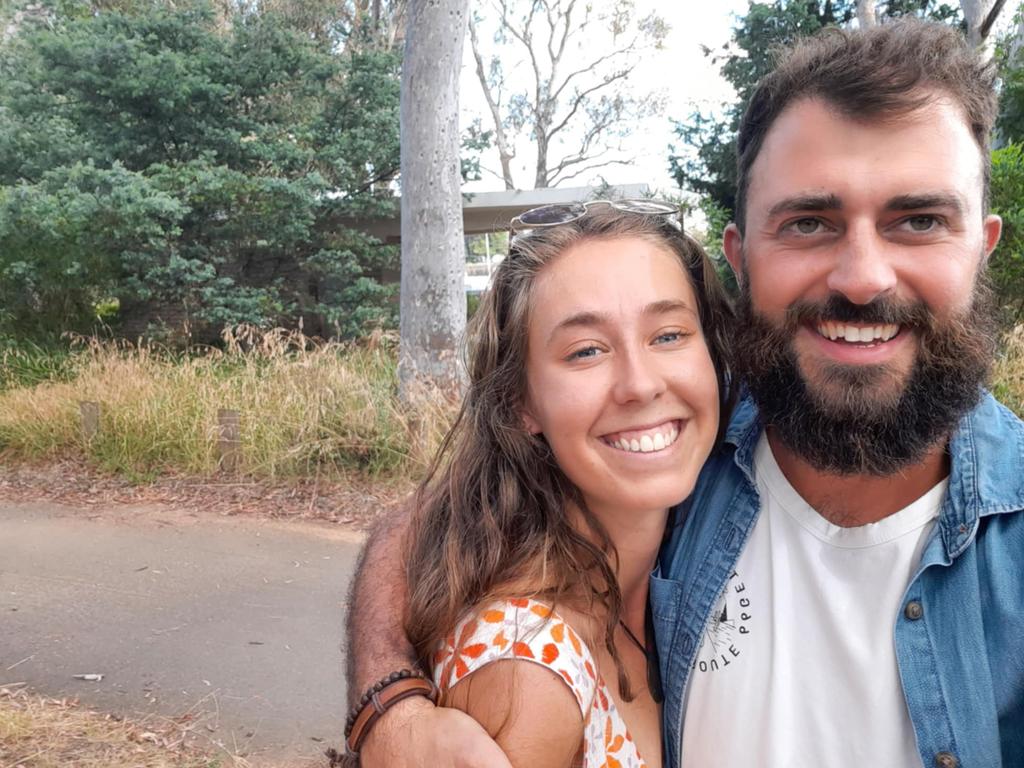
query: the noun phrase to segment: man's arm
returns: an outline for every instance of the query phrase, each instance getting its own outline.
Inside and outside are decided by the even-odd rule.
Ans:
[[[409,524],[409,514],[405,508],[400,508],[380,521],[369,538],[361,554],[351,589],[348,614],[347,693],[349,707],[353,706],[365,690],[392,671],[416,667],[415,654],[405,635],[402,623],[407,604],[407,593],[403,565],[405,561],[404,540]]]
[[[404,567],[405,559],[404,539],[409,525],[408,511],[403,508],[383,519],[367,542],[354,578],[349,602],[347,660],[348,701],[351,707],[366,689],[393,671],[416,666],[415,654],[404,633],[403,622],[407,601]],[[461,711],[433,706],[425,697],[411,697],[390,708],[371,730],[360,749],[360,765],[364,768],[512,768],[503,752],[476,721]]]

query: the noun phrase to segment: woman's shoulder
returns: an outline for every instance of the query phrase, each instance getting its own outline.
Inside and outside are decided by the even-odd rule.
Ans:
[[[521,660],[545,667],[558,676],[574,695],[582,713],[586,714],[596,692],[597,674],[593,656],[575,628],[551,604],[530,598],[511,598],[487,603],[468,612],[446,639],[435,655],[433,669],[435,681],[443,692],[476,670],[498,660]]]
[[[563,766],[576,763],[584,748],[584,735],[598,685],[593,657],[575,629],[547,603],[526,597],[494,601],[470,611],[445,641],[434,660],[434,676],[447,704],[465,711],[477,720],[506,752],[513,766]]]

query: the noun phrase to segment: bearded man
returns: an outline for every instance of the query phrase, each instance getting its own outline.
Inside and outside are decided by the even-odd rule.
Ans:
[[[982,389],[994,355],[993,309],[984,271],[1002,223],[988,212],[989,138],[996,112],[994,73],[949,26],[906,20],[866,30],[827,32],[795,46],[757,87],[739,131],[737,217],[724,234],[724,249],[741,287],[735,375],[746,389],[720,448],[713,454],[691,499],[679,510],[651,580],[651,603],[664,692],[665,765],[676,766],[1024,766],[1024,425]],[[458,717],[418,698],[389,710],[365,744],[365,766],[508,766],[491,742]],[[402,592],[391,568],[392,589],[356,586],[352,643],[354,692],[412,658],[398,631]],[[370,549],[363,572],[379,574],[384,563],[400,561],[396,541],[383,535]]]

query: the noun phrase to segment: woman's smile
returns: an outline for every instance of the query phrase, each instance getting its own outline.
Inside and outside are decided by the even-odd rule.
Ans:
[[[675,443],[680,433],[680,420],[674,419],[662,422],[652,427],[640,427],[623,430],[604,435],[599,439],[607,445],[617,450],[632,453],[661,453]]]

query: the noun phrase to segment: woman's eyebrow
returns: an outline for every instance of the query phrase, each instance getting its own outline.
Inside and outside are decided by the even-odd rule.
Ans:
[[[550,342],[558,332],[571,328],[578,327],[588,327],[606,324],[611,321],[609,315],[592,311],[580,311],[565,318],[556,325],[552,330],[548,340]]]
[[[612,320],[611,315],[594,311],[586,310],[570,314],[556,325],[549,336],[548,343],[552,340],[556,334],[569,328],[582,327],[590,327],[610,324]],[[667,299],[650,303],[642,309],[642,314],[649,316],[661,315],[677,311],[683,311],[696,314],[695,310],[685,301],[677,299]]]
[[[684,311],[694,313],[694,309],[685,301],[678,299],[667,299],[649,303],[642,311],[644,315],[658,315],[670,313],[676,311]]]

